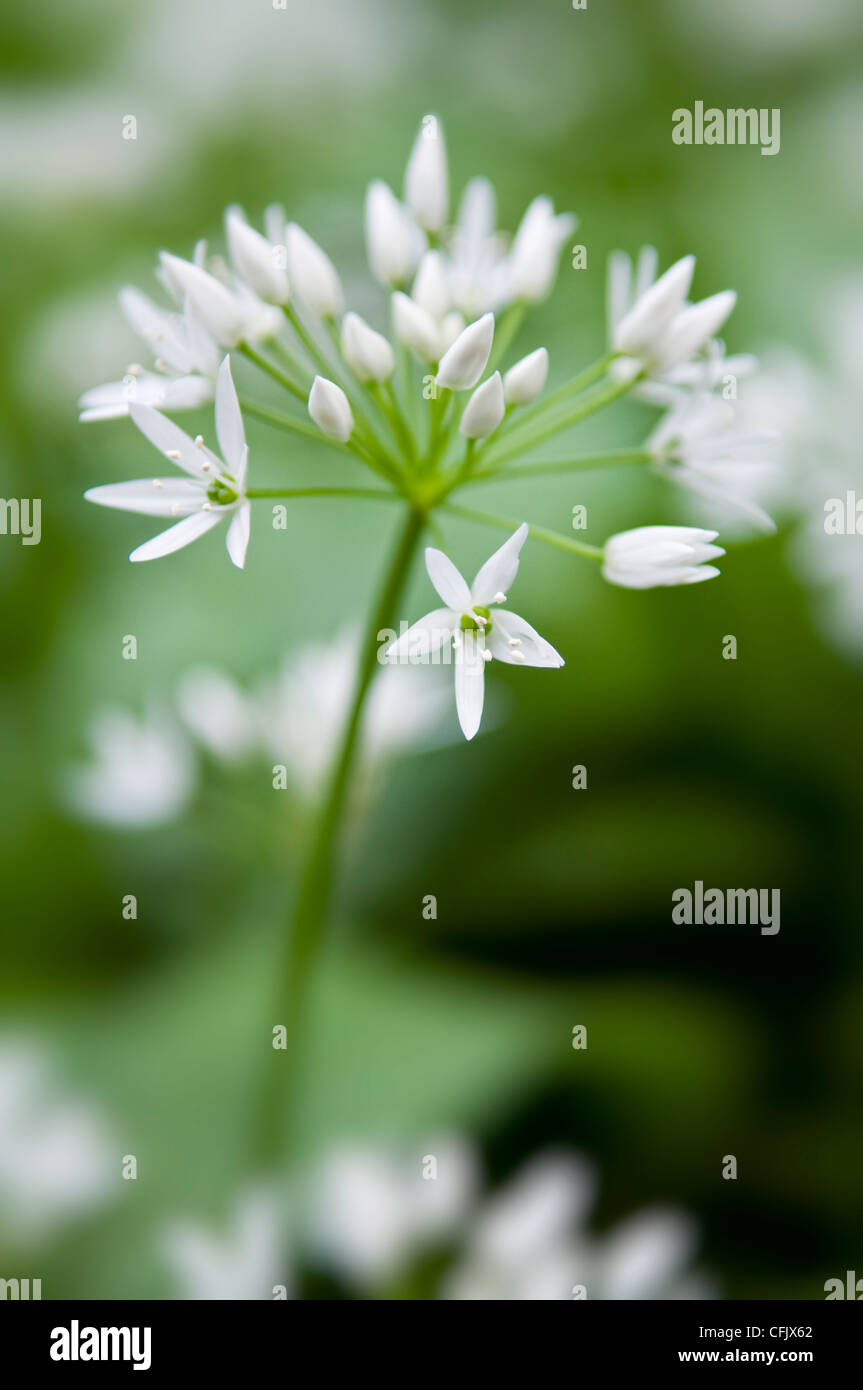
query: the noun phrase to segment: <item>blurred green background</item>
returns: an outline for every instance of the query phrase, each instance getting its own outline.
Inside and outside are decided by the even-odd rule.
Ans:
[[[525,324],[516,348],[547,344],[558,381],[603,351],[605,257],[654,242],[663,264],[694,250],[698,297],[730,285],[741,297],[726,334],[731,352],[780,343],[817,353],[819,296],[833,275],[863,262],[863,15],[855,3],[592,0],[584,13],[556,3],[289,3],[177,0],[134,9],[52,0],[5,15],[0,113],[2,495],[43,498],[42,544],[2,537],[2,1006],[5,1033],[43,1040],[67,1085],[105,1108],[121,1153],[138,1154],[139,1182],[121,1183],[105,1209],[52,1235],[38,1250],[46,1297],[170,1297],[153,1232],[175,1212],[216,1218],[238,1188],[273,929],[289,902],[305,815],[259,766],[231,773],[210,765],[192,809],[169,826],[125,832],[82,822],[62,797],[66,769],[87,757],[87,721],[104,705],[141,713],[195,663],[218,664],[243,684],[275,671],[286,652],[329,636],[364,613],[394,523],[392,508],[304,501],[282,533],[254,520],[247,570],[235,572],[216,537],[152,565],[129,566],[127,552],[151,533],[146,520],[86,506],[85,487],[151,472],[151,449],[126,420],[78,426],[75,399],[140,355],[113,302],[126,281],[150,291],[158,248],[188,256],[200,235],[221,247],[221,211],[236,200],[256,219],[275,198],[328,249],[345,277],[348,301],[382,327],[384,308],[365,271],[361,199],[372,176],[398,186],[421,114],[443,117],[454,192],[480,172],[497,185],[500,225],[512,229],[536,192],[579,214],[589,269],[562,267],[555,293]],[[639,594],[607,587],[589,564],[535,546],[524,554],[516,604],[568,658],[560,675],[495,669],[487,730],[466,747],[448,710],[443,746],[392,762],[351,837],[335,935],[323,966],[303,1132],[310,1160],[335,1138],[457,1129],[477,1138],[494,1181],[549,1143],[586,1151],[602,1172],[598,1226],[655,1200],[682,1205],[702,1224],[702,1258],[727,1297],[823,1298],[823,1281],[863,1262],[861,954],[857,907],[861,795],[860,672],[817,632],[782,535],[730,549],[717,584]],[[625,471],[499,487],[487,505],[566,532],[574,503],[588,505],[590,542],[631,526],[684,519],[680,499],[659,481]],[[671,110],[694,103],[782,108],[782,153],[673,146]],[[782,932],[671,925],[670,892],[692,882],[781,888]],[[250,424],[255,485],[344,476],[317,451]],[[626,402],[579,433],[579,450],[641,441],[656,413]],[[497,534],[451,521],[444,530],[454,558],[469,572],[500,542]],[[405,617],[427,611],[427,580],[415,570]],[[738,1156],[739,1181],[721,1180],[722,1155]],[[575,1023],[589,1027],[587,1052],[569,1046]],[[571,789],[572,765],[588,766],[588,790]],[[123,635],[137,635],[138,661],[121,659]],[[138,921],[120,917],[126,893],[138,895]],[[138,140],[121,139],[123,115],[137,115]],[[422,920],[422,895],[434,893],[439,919]],[[722,660],[724,635],[737,635],[738,661]],[[267,845],[249,817],[270,817]]]

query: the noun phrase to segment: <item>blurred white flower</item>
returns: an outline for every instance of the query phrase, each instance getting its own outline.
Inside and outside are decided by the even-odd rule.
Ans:
[[[92,1105],[62,1091],[46,1058],[36,1046],[7,1038],[0,1042],[0,1230],[15,1239],[33,1242],[51,1234],[60,1223],[87,1213],[108,1201],[119,1181],[120,1157],[110,1139],[104,1119]]]
[[[715,395],[700,393],[687,396],[666,414],[647,442],[647,450],[654,456],[654,466],[661,474],[708,501],[715,517],[717,505],[727,512],[735,513],[763,531],[775,532],[775,524],[756,499],[764,495],[775,483],[779,467],[777,451],[778,436],[775,431],[748,429],[740,422],[740,412],[735,406]]]
[[[104,709],[93,717],[91,728],[94,762],[71,770],[66,777],[67,799],[76,811],[86,818],[126,828],[147,826],[170,820],[180,814],[190,800],[196,781],[195,760],[188,740],[175,722],[159,712],[152,712],[140,720],[122,710]]]
[[[604,1236],[594,1237],[585,1226],[597,1183],[593,1168],[576,1154],[554,1152],[538,1156],[480,1208],[470,1228],[462,1255],[443,1280],[441,1298],[458,1301],[562,1301],[585,1297],[589,1300],[711,1298],[716,1292],[710,1280],[684,1271],[695,1249],[695,1227],[689,1217],[673,1209],[652,1208],[625,1220]]]
[[[286,1295],[290,1295],[286,1227],[280,1200],[271,1189],[262,1187],[245,1191],[236,1202],[227,1234],[215,1234],[203,1224],[186,1220],[175,1220],[164,1227],[160,1242],[163,1255],[183,1299],[201,1301],[244,1301],[273,1299],[276,1290],[283,1286]]]
[[[684,256],[657,279],[657,253],[653,247],[643,247],[634,271],[628,256],[622,252],[613,252],[609,259],[607,302],[611,348],[622,357],[614,365],[617,376],[629,376],[641,372],[649,379],[664,380],[706,350],[730,314],[737,299],[734,291],[724,291],[693,304],[687,300],[695,265],[695,256]]]
[[[253,701],[227,674],[212,667],[189,668],[180,679],[177,692],[178,709],[186,725],[204,747],[216,757],[230,763],[239,762],[252,756],[261,745],[261,732],[258,714]]]
[[[355,679],[358,638],[355,632],[346,629],[330,641],[310,644],[288,656],[277,678],[262,682],[255,697],[266,744],[272,756],[285,764],[291,776],[307,796],[317,794],[333,758],[349,706]],[[379,672],[370,694],[362,731],[361,757],[366,773],[393,754],[428,743],[440,724],[450,697],[444,681],[428,683],[418,670],[384,666]]]
[[[431,1137],[412,1153],[406,1148],[365,1145],[342,1146],[326,1156],[314,1180],[309,1223],[309,1240],[318,1258],[354,1286],[371,1291],[396,1278],[424,1250],[446,1242],[457,1233],[474,1195],[477,1177],[475,1153],[465,1141],[448,1136]]]

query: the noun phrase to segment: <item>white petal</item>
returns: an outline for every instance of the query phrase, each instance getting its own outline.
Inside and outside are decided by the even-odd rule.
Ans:
[[[736,292],[724,291],[682,309],[674,317],[653,349],[655,371],[666,370],[687,359],[700,350],[724,323],[732,311],[736,302]]]
[[[189,436],[161,413],[148,406],[132,403],[128,411],[134,424],[161,453],[174,465],[196,478],[204,479],[208,472],[202,468],[202,463],[209,461],[217,471],[221,471],[221,461],[207,449],[197,446]]]
[[[439,326],[429,313],[401,291],[396,291],[392,297],[391,303],[394,335],[397,339],[407,345],[420,357],[428,363],[436,363],[441,355],[441,338]]]
[[[202,510],[195,514],[187,517],[176,525],[161,533],[132,552],[128,558],[132,561],[145,561],[161,557],[183,548],[211,529],[223,519],[224,513],[222,509],[215,508],[207,512]]]
[[[286,272],[278,263],[276,249],[267,239],[250,226],[238,208],[230,207],[226,214],[226,233],[232,261],[238,275],[253,291],[265,301],[277,305],[287,304],[289,297],[289,284]]]
[[[431,250],[424,255],[418,269],[412,289],[412,299],[436,319],[441,321],[451,306],[451,299],[449,283],[443,256],[439,251]]]
[[[505,398],[508,404],[523,406],[530,404],[543,390],[547,377],[549,362],[547,348],[539,347],[512,366],[505,374],[503,379]]]
[[[485,662],[482,657],[482,642],[469,632],[464,634],[455,654],[455,687],[457,710],[460,725],[467,741],[474,737],[480,725],[484,698],[484,674]]]
[[[612,339],[613,348],[627,355],[638,356],[651,348],[683,304],[690,286],[696,259],[691,255],[683,258],[676,263],[640,297],[618,325]]]
[[[368,186],[365,205],[365,228],[368,260],[375,278],[384,285],[395,286],[405,282],[416,264],[425,244],[425,236],[416,225],[409,211],[396,197],[384,181],[376,180]]]
[[[244,568],[250,532],[251,503],[245,500],[235,511],[227,531],[226,542],[229,555],[234,565],[240,568]]]
[[[495,601],[495,596],[502,591],[505,595],[515,579],[518,569],[520,551],[528,535],[529,529],[527,523],[522,523],[515,533],[488,559],[478,572],[471,588],[471,603],[488,606]]]
[[[522,664],[537,667],[560,668],[566,663],[554,647],[538,634],[532,626],[519,616],[506,610],[495,609],[491,629],[488,638],[488,645],[495,659],[511,664]],[[518,642],[517,646],[511,644],[511,639]]]
[[[504,418],[506,406],[502,381],[499,371],[495,371],[492,376],[476,389],[465,408],[459,426],[459,432],[468,439],[487,438],[492,434]]]
[[[308,408],[310,416],[327,437],[343,443],[349,439],[353,430],[354,422],[349,402],[344,392],[339,386],[325,378],[316,376],[313,382],[308,401]]]
[[[184,516],[200,509],[204,498],[203,488],[182,478],[137,480],[89,489],[84,495],[86,500],[111,508],[147,515],[160,516]]]
[[[451,560],[441,551],[430,547],[425,550],[425,563],[430,580],[441,598],[448,608],[459,613],[467,611],[471,604],[471,592],[466,582]]]
[[[451,639],[458,623],[458,615],[446,607],[432,611],[419,620],[398,638],[389,645],[384,654],[388,661],[402,660],[412,658],[417,661],[426,659],[429,655],[437,651]]]
[[[465,329],[441,358],[437,374],[437,381],[440,386],[456,390],[472,389],[477,383],[486,367],[493,343],[495,320],[493,313],[487,313]]]
[[[242,416],[231,372],[230,357],[226,356],[220,366],[217,378],[215,400],[215,421],[217,437],[224,461],[230,473],[238,482],[246,451],[246,443]]]
[[[448,209],[448,175],[446,153],[440,122],[437,117],[426,115],[423,120],[408,162],[405,179],[405,199],[419,225],[429,231],[439,231],[445,223]]]
[[[211,274],[197,265],[162,251],[161,256],[162,268],[172,293],[182,302],[188,299],[205,329],[217,342],[226,347],[234,347],[243,336],[244,320],[237,298]]]

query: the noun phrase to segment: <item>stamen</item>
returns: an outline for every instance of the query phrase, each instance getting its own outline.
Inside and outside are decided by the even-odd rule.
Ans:
[[[488,662],[492,660],[492,652],[487,648],[483,648],[481,652],[482,658],[484,662]]]
[[[171,450],[167,452],[166,456],[170,459],[174,461],[180,460],[182,456],[181,451],[177,450]]]
[[[171,515],[175,517],[178,513],[178,503],[174,502],[171,506]]]
[[[203,436],[199,434],[195,438],[194,442],[197,448],[202,448],[204,444]]]
[[[211,504],[208,500],[202,504],[202,510],[207,511],[212,510]]]
[[[152,479],[154,487],[158,488],[162,488],[164,483],[159,479]]]
[[[127,375],[135,376],[139,376],[142,374],[143,370],[142,366],[138,363],[132,363],[127,368]]]
[[[505,602],[507,598],[507,595],[501,591],[498,591],[493,598],[493,602],[497,604],[501,604]]]
[[[509,646],[515,648],[521,646],[521,639],[516,637],[512,637],[508,639]]]
[[[209,461],[204,461],[201,465],[201,471],[205,472],[211,469],[211,465]]]
[[[524,664],[525,660],[523,653],[515,649],[512,654],[513,658],[513,661],[519,664]]]
[[[155,360],[154,365],[155,369],[160,372],[164,372],[165,368],[165,364],[164,360],[160,356]]]

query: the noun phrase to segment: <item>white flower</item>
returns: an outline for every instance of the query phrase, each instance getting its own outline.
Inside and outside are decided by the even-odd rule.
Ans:
[[[287,269],[291,285],[297,296],[308,309],[321,318],[334,318],[343,311],[343,293],[340,278],[331,260],[317,243],[296,223],[289,223],[285,231],[287,254]]]
[[[368,187],[365,205],[365,231],[368,259],[375,278],[384,285],[394,287],[406,283],[425,247],[425,237],[415,223],[410,212],[395,196],[387,184],[380,180],[375,180]]]
[[[250,226],[240,209],[236,207],[227,209],[225,221],[227,241],[235,270],[253,292],[266,302],[276,305],[286,305],[290,298],[288,277],[285,268],[279,264],[279,256],[285,249],[276,246]]]
[[[647,246],[640,255],[634,283],[629,258],[622,253],[614,253],[610,259],[608,299],[612,349],[627,359],[616,365],[618,373],[644,372],[649,378],[664,378],[706,348],[732,311],[737,297],[733,291],[725,291],[693,304],[686,302],[696,262],[694,256],[683,257],[659,278],[655,279],[656,251]]]
[[[775,531],[775,524],[754,498],[776,477],[778,466],[775,455],[776,435],[767,431],[750,431],[737,426],[737,413],[731,404],[713,395],[701,394],[687,397],[664,417],[648,441],[647,450],[653,454],[657,471],[708,501],[737,512],[764,531]]]
[[[496,202],[494,188],[488,179],[476,178],[467,183],[460,203],[458,219],[448,245],[450,286],[453,300],[457,307],[472,319],[489,310],[496,312],[512,300],[511,267],[505,238],[495,230]]]
[[[149,407],[132,405],[129,412],[138,429],[170,460],[189,475],[188,479],[160,478],[96,487],[85,493],[86,499],[108,507],[149,515],[184,518],[131,553],[130,560],[141,561],[167,555],[187,545],[230,516],[226,547],[235,566],[244,567],[250,527],[250,504],[244,493],[248,458],[241,413],[230,371],[230,359],[226,357],[218,372],[215,410],[216,432],[225,462],[205,447],[200,436],[194,441],[163,415]]]
[[[488,437],[498,426],[504,418],[505,407],[504,390],[500,374],[497,370],[488,380],[478,387],[468,402],[459,425],[460,433],[465,437],[471,439]]]
[[[356,1145],[339,1147],[326,1157],[313,1188],[310,1237],[319,1257],[356,1287],[373,1290],[393,1279],[425,1248],[447,1239],[458,1230],[474,1192],[477,1177],[474,1151],[463,1141],[445,1136],[430,1137],[412,1154],[378,1146]],[[430,1157],[437,1161],[434,1177],[425,1164]]]
[[[199,323],[190,307],[183,313],[164,310],[133,286],[125,286],[118,296],[121,309],[130,324],[148,346],[155,359],[156,371],[149,372],[136,363],[130,366],[122,380],[95,387],[85,392],[79,400],[81,422],[126,416],[132,403],[146,404],[168,410],[194,409],[212,399],[219,359],[217,346]]]
[[[509,270],[512,296],[532,304],[547,297],[553,285],[561,246],[577,225],[577,219],[571,214],[555,215],[552,202],[548,197],[541,196],[534,199],[527,209],[516,233],[509,259]]]
[[[122,710],[106,709],[96,715],[91,724],[91,739],[95,760],[92,764],[73,769],[66,777],[67,798],[75,810],[87,818],[122,827],[140,827],[171,820],[187,806],[195,785],[195,763],[188,741],[175,723],[163,714],[154,711],[141,721]]]
[[[395,291],[391,301],[394,334],[398,340],[410,348],[424,361],[430,364],[437,363],[442,354],[441,329],[431,314],[403,292]]]
[[[608,581],[624,587],[640,589],[691,584],[719,576],[720,570],[704,562],[725,554],[723,549],[712,544],[718,533],[691,527],[669,526],[646,526],[614,535],[606,542],[603,564],[603,574]]]
[[[507,404],[518,406],[527,406],[541,393],[547,378],[549,362],[547,349],[540,347],[521,359],[506,372],[503,379],[504,394]]]
[[[241,305],[236,295],[207,270],[201,266],[163,251],[160,255],[160,263],[167,285],[180,303],[188,303],[206,331],[214,341],[224,347],[235,347],[245,336],[246,323]]]
[[[195,667],[184,673],[179,683],[177,694],[177,706],[187,727],[213,755],[228,762],[237,762],[251,755],[259,743],[260,733],[259,722],[254,704],[227,674],[212,667]]]
[[[101,1115],[89,1104],[65,1094],[58,1088],[50,1064],[39,1050],[23,1040],[5,1039],[0,1044],[0,1233],[20,1241],[38,1240],[51,1234],[59,1223],[95,1209],[116,1193],[119,1177],[119,1159]]]
[[[494,315],[489,312],[463,330],[441,358],[436,376],[438,386],[455,390],[472,389],[477,383],[486,367],[493,343],[495,323]]]
[[[437,320],[442,320],[452,305],[445,259],[441,252],[433,250],[424,255],[419,265],[412,289],[412,299]]]
[[[354,427],[354,422],[349,402],[343,390],[333,382],[317,375],[313,382],[308,401],[308,408],[310,416],[328,438],[345,443],[350,437]]]
[[[497,606],[506,601],[506,591],[514,580],[518,569],[520,550],[529,533],[525,523],[482,566],[470,587],[446,554],[430,547],[424,552],[429,578],[446,606],[429,613],[389,646],[385,654],[388,660],[415,659],[418,655],[426,659],[451,642],[455,650],[455,691],[459,721],[466,739],[472,739],[479,728],[483,708],[485,663],[495,657],[504,663],[560,668],[564,663],[558,652],[522,618]]]
[[[594,1238],[585,1226],[597,1183],[592,1166],[570,1153],[547,1153],[532,1160],[481,1208],[468,1234],[464,1253],[445,1279],[441,1294],[444,1299],[462,1301],[567,1301],[587,1295],[588,1300],[714,1298],[713,1282],[684,1268],[694,1252],[696,1230],[687,1214],[668,1208],[646,1209],[623,1221],[606,1236]]]
[[[179,1285],[182,1299],[200,1301],[247,1301],[272,1299],[276,1288],[283,1286],[288,1290],[284,1217],[277,1196],[269,1189],[259,1188],[244,1192],[235,1205],[230,1232],[224,1237],[217,1236],[200,1223],[184,1220],[171,1222],[162,1232],[161,1244],[163,1255]]]
[[[405,178],[405,199],[418,225],[428,231],[437,232],[442,228],[446,220],[448,208],[448,175],[445,145],[439,120],[434,116],[424,116],[408,162]]]
[[[384,382],[391,376],[395,367],[395,359],[391,345],[385,337],[371,328],[359,315],[352,311],[343,318],[341,333],[341,348],[345,360],[361,381]]]
[[[359,649],[358,634],[345,630],[330,641],[310,644],[287,658],[276,679],[264,682],[255,697],[260,725],[273,759],[285,763],[291,776],[307,796],[314,796],[320,790],[337,747],[352,695]],[[385,759],[416,746],[427,746],[441,721],[450,698],[448,684],[428,681],[428,673],[409,668],[383,665],[372,687],[363,723],[361,753],[364,774],[379,768]]]

